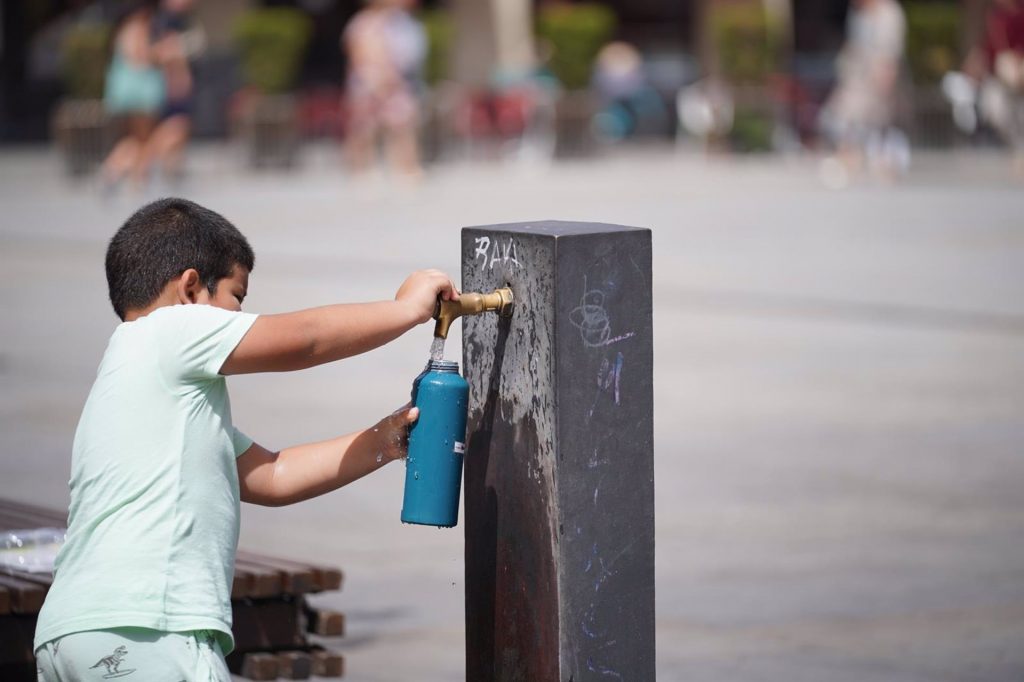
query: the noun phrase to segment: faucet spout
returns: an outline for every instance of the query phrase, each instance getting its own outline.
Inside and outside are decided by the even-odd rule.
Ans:
[[[433,317],[436,321],[434,333],[435,338],[446,338],[451,324],[456,318],[467,315],[474,315],[490,311],[496,312],[503,317],[511,317],[513,310],[514,299],[511,288],[500,288],[489,294],[471,292],[461,293],[459,301],[438,300]]]

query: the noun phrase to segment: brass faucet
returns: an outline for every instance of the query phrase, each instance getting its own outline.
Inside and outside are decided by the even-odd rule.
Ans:
[[[456,301],[439,300],[433,316],[436,321],[434,333],[435,338],[446,338],[451,324],[456,318],[467,315],[474,315],[490,311],[496,311],[502,317],[511,317],[513,310],[513,294],[511,288],[500,288],[489,294],[467,292],[460,295],[460,299]]]

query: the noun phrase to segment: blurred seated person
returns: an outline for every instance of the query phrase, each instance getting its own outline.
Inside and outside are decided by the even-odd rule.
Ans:
[[[595,120],[599,132],[608,139],[619,140],[630,136],[644,128],[664,128],[667,124],[665,107],[658,94],[649,84],[640,52],[627,42],[615,41],[604,46],[598,53],[593,71],[592,86],[600,100],[602,107]]]

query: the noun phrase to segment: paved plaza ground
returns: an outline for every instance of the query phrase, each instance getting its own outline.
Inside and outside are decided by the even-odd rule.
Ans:
[[[550,218],[615,222],[653,228],[654,274],[658,678],[663,682],[1007,682],[1024,680],[1024,185],[1006,176],[1007,159],[991,154],[920,155],[912,175],[896,187],[862,183],[839,193],[821,187],[813,160],[741,159],[712,161],[643,149],[545,168],[480,164],[440,166],[417,188],[390,188],[385,180],[355,182],[339,170],[333,150],[314,149],[300,171],[286,175],[247,173],[230,148],[200,147],[181,193],[224,213],[248,235],[258,256],[245,309],[270,313],[338,301],[390,298],[409,270],[437,266],[458,275],[461,226]],[[92,184],[67,182],[49,151],[0,152],[0,496],[57,507],[66,505],[71,440],[94,370],[116,320],[107,303],[102,261],[106,240],[141,199],[129,191],[103,200]],[[463,680],[463,532],[400,525],[403,468],[395,464],[348,489],[285,509],[244,508],[241,546],[339,564],[347,572],[344,592],[319,597],[320,604],[346,612],[349,636],[340,641],[351,681]],[[403,402],[426,357],[432,334],[427,326],[361,358],[294,374],[231,378],[235,422],[268,448],[327,437],[370,424]],[[459,358],[457,322],[447,356]]]

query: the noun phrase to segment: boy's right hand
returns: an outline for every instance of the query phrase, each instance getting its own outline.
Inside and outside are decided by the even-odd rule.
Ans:
[[[430,320],[435,312],[438,296],[445,300],[459,300],[459,292],[450,278],[440,270],[431,269],[414,272],[403,282],[395,296],[395,300],[407,305],[412,313],[417,324]]]

